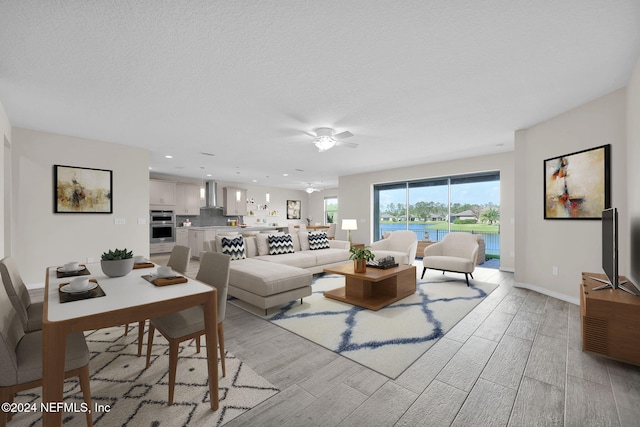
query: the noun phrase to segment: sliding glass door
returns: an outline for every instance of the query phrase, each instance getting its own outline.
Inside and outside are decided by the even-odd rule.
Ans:
[[[499,258],[499,203],[500,197],[499,172],[486,173],[421,180],[381,184],[374,186],[374,240],[379,240],[385,232],[400,230],[410,230],[415,232],[419,240],[440,241],[449,231],[464,231],[484,235],[487,254]]]

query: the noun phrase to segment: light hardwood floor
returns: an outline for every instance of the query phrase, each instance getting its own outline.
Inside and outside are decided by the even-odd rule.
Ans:
[[[229,304],[225,324],[226,348],[282,391],[278,394],[234,420],[227,426],[529,426],[640,426],[640,367],[581,352],[580,313],[578,306],[528,290],[513,287],[513,274],[479,267],[473,275],[478,281],[500,282],[500,286],[401,375],[393,380]],[[197,261],[192,261],[188,275],[194,277],[198,267]],[[167,259],[158,255],[153,260],[162,264]]]

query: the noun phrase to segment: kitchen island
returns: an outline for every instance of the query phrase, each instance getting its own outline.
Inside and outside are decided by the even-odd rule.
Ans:
[[[244,227],[238,226],[201,226],[179,227],[178,230],[180,233],[181,229],[188,229],[187,245],[191,248],[191,257],[198,259],[200,258],[200,254],[203,250],[204,242],[215,239],[218,234],[225,233],[238,233],[238,235],[242,235],[244,233],[257,233],[265,231],[281,231],[288,227],[268,226],[248,226]]]
[[[245,226],[247,227],[237,226],[178,226],[175,233],[176,239],[175,243],[153,244],[150,245],[150,253],[154,254],[171,252],[174,244],[191,247],[191,257],[199,259],[205,241],[214,240],[218,233],[238,233],[239,235],[243,233],[254,233],[266,231],[285,231],[289,228],[286,226],[270,226],[266,225]]]

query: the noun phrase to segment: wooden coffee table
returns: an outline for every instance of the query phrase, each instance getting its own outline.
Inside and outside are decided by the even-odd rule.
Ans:
[[[416,266],[402,265],[388,269],[380,269],[368,267],[365,273],[354,273],[354,267],[353,262],[330,268],[325,268],[323,272],[344,275],[346,279],[345,287],[323,292],[325,297],[376,311],[384,307],[415,293],[416,289]]]

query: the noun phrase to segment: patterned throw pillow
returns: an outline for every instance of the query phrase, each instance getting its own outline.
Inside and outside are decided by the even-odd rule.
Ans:
[[[313,232],[309,233],[308,238],[310,250],[328,249],[330,247],[328,237],[325,231],[320,232]]]
[[[222,237],[222,253],[226,254],[231,256],[231,260],[246,259],[246,254],[244,242],[244,238],[242,236],[238,236],[233,238]]]
[[[278,234],[269,234],[268,237],[269,254],[272,255],[291,253],[295,253],[292,239],[290,234],[276,235]]]

